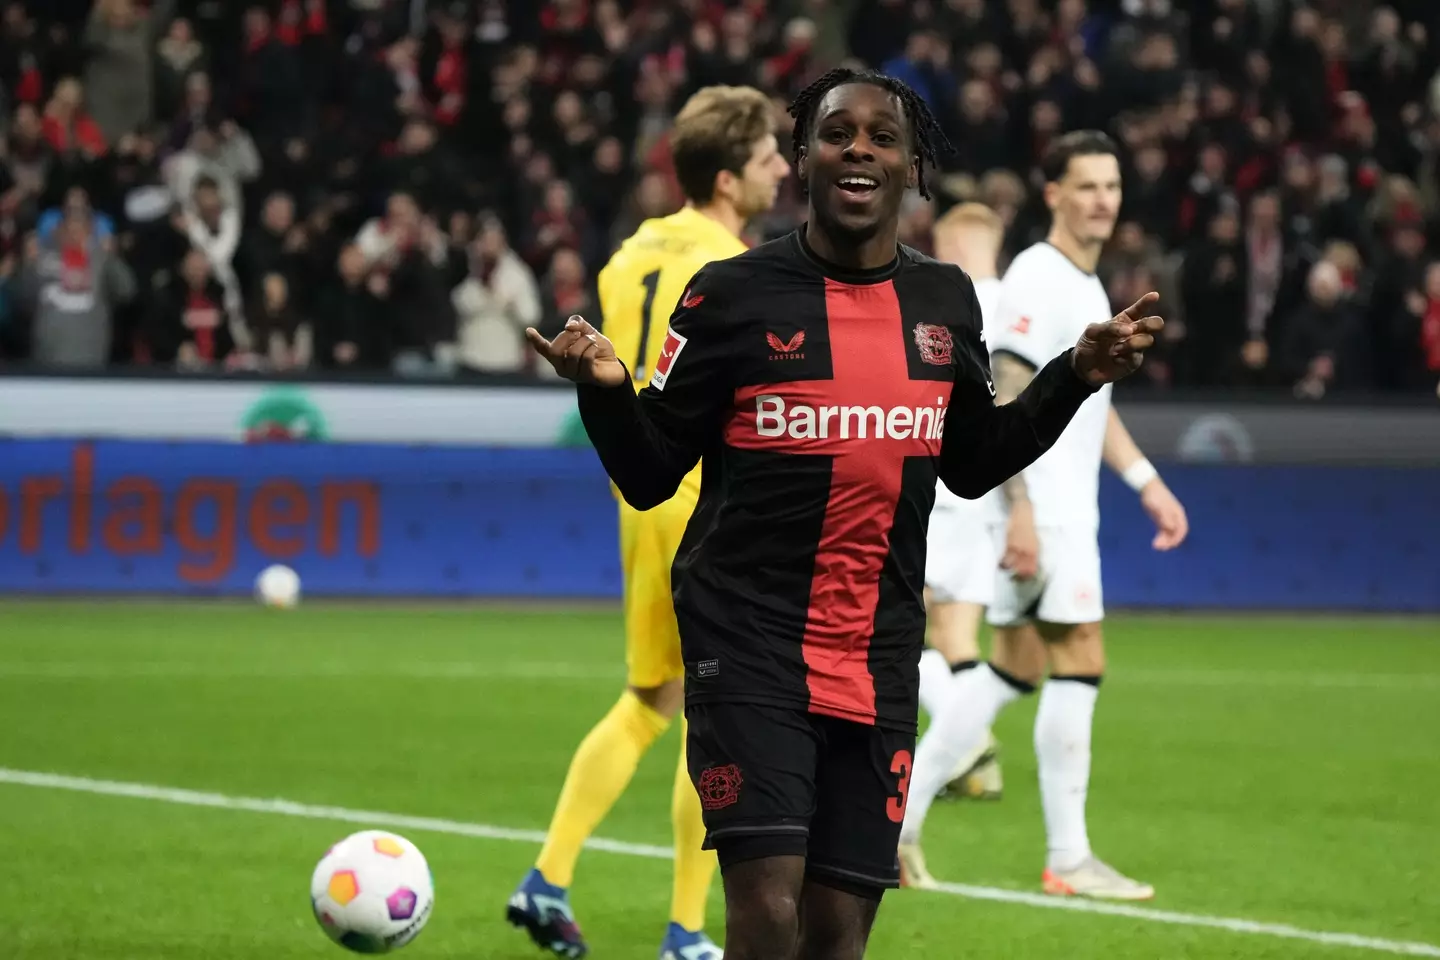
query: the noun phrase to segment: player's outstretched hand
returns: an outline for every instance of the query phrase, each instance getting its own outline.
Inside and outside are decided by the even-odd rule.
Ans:
[[[612,343],[581,317],[575,314],[569,318],[563,331],[552,340],[548,340],[533,328],[527,328],[526,336],[536,352],[548,361],[561,376],[571,381],[608,387],[620,386],[626,382],[628,374],[617,357]]]
[[[1142,362],[1144,351],[1155,343],[1157,334],[1163,329],[1164,321],[1158,316],[1147,315],[1147,311],[1160,297],[1152,291],[1144,295],[1134,304],[1108,322],[1089,325],[1077,343],[1072,358],[1073,367],[1081,377],[1094,386],[1117,381],[1138,369]]]
[[[1158,551],[1167,551],[1178,547],[1188,536],[1188,518],[1183,506],[1159,477],[1151,480],[1140,492],[1141,504],[1156,526],[1156,534],[1152,542],[1153,548]]]

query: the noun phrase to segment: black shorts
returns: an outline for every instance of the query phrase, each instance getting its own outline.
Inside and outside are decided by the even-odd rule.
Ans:
[[[705,848],[717,850],[722,870],[734,863],[769,856],[799,855],[807,858],[807,876],[833,887],[878,899],[884,889],[899,887],[898,840],[906,803],[915,735],[788,708],[754,704],[705,703],[688,706],[688,768],[701,800],[706,831]]]

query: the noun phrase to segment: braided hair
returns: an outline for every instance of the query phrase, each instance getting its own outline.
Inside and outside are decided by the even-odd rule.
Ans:
[[[840,86],[857,83],[869,84],[887,91],[898,99],[909,126],[911,148],[918,161],[917,186],[922,197],[930,199],[925,173],[925,165],[936,166],[939,155],[954,153],[953,148],[922,97],[901,80],[870,70],[858,70],[841,67],[829,71],[800,92],[789,106],[789,113],[794,119],[792,152],[797,168],[801,152],[808,141],[816,107],[830,91]]]

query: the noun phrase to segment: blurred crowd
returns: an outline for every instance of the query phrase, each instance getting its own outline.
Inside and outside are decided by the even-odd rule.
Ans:
[[[598,316],[593,278],[612,248],[644,218],[671,212],[682,202],[668,162],[667,123],[690,92],[710,83],[752,84],[772,93],[788,150],[787,100],[827,68],[855,60],[904,79],[925,97],[955,148],[935,178],[935,201],[910,200],[904,240],[927,250],[930,223],[949,204],[978,198],[1007,221],[1006,257],[1043,236],[1048,225],[1035,164],[1051,136],[1084,125],[1109,129],[1125,147],[1125,208],[1100,272],[1118,307],[1156,288],[1171,319],[1163,345],[1128,389],[1268,387],[1308,399],[1358,392],[1433,393],[1440,378],[1440,260],[1433,240],[1440,210],[1440,2],[1428,0],[474,0],[0,0],[0,365],[80,369],[135,365],[191,371],[354,371],[407,377],[537,374],[522,340],[526,325],[552,331],[572,312]],[[751,225],[752,242],[779,235],[800,221],[804,205],[792,179],[775,210]]]

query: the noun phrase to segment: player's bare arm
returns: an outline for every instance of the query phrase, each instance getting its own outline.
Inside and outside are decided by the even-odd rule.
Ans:
[[[992,362],[997,404],[1008,404],[1017,399],[1035,376],[1035,368],[1014,354],[1002,351],[995,355]],[[1002,487],[1007,503],[1012,508],[1019,504],[1030,505],[1023,474],[1018,474],[1005,482]]]
[[[1139,494],[1142,506],[1155,524],[1157,532],[1152,544],[1155,550],[1167,551],[1179,546],[1188,534],[1188,519],[1183,506],[1135,442],[1114,407],[1110,409],[1104,440],[1103,455],[1105,463],[1133,489]]]
[[[1001,489],[1007,505],[1007,532],[1006,547],[999,566],[1021,580],[1031,579],[1038,573],[1039,545],[1033,517],[1033,509],[1022,472],[1006,480]],[[1031,365],[1012,353],[1003,351],[996,354],[992,362],[997,404],[1007,404],[1017,399],[1033,378],[1036,371]]]

